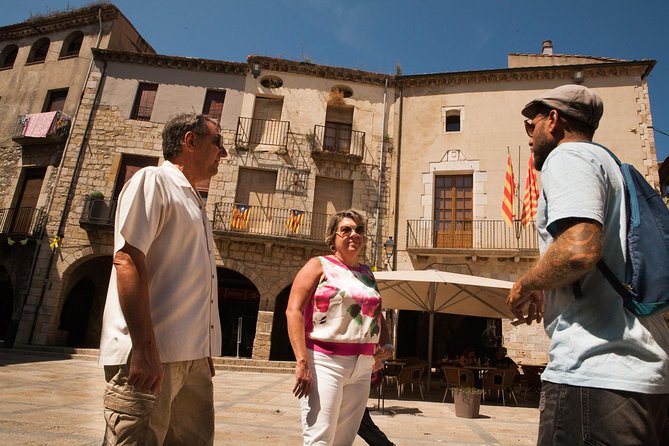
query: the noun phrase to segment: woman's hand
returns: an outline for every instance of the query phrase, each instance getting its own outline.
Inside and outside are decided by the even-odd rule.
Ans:
[[[310,394],[312,383],[312,376],[307,362],[298,361],[295,374],[296,378],[292,393],[298,398],[306,397]]]

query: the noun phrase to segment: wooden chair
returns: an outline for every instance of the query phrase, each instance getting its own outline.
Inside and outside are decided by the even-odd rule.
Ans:
[[[405,365],[401,370],[397,378],[398,399],[402,395],[405,385],[411,385],[411,391],[414,392],[414,385],[418,386],[422,399],[424,399],[423,388],[423,374],[426,366],[422,364],[414,364],[412,365]]]
[[[517,400],[513,390],[514,378],[517,372],[515,368],[510,368],[508,369],[501,369],[491,370],[485,373],[483,383],[484,391],[489,393],[490,392],[496,391],[498,398],[501,391],[503,405],[505,405],[505,397],[506,391],[509,391],[517,405]]]
[[[450,389],[454,387],[474,387],[474,376],[472,371],[470,370],[459,367],[446,366],[442,366],[442,370],[446,381],[446,389],[441,402],[445,402],[446,397]]]

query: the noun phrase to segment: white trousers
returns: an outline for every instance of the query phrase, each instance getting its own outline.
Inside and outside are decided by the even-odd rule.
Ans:
[[[356,436],[369,396],[371,372],[374,361],[370,355],[332,356],[309,350],[308,362],[313,375],[313,385],[310,395],[300,399],[304,446],[351,446]]]

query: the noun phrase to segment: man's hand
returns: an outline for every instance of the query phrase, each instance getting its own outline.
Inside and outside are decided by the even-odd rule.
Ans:
[[[543,291],[539,290],[525,290],[520,281],[516,281],[510,290],[506,302],[513,314],[519,319],[524,319],[529,326],[534,321],[540,323],[543,317],[544,301]],[[524,315],[527,306],[527,316]]]
[[[133,349],[131,354],[128,384],[132,386],[137,390],[144,393],[159,394],[163,378],[163,367],[158,354],[157,349],[154,347],[145,349]]]
[[[306,362],[298,361],[295,374],[296,376],[295,384],[293,390],[293,394],[298,398],[304,397],[309,395],[311,390],[312,382],[312,376],[308,365]]]

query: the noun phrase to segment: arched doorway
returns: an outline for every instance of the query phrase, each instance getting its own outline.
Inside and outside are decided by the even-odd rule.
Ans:
[[[112,265],[112,256],[99,256],[86,261],[77,267],[70,275],[70,284],[75,284],[70,287],[61,309],[58,328],[64,337],[61,342],[68,346],[84,348],[98,348],[99,344],[104,306]]]
[[[292,284],[283,290],[277,297],[274,311],[271,340],[270,360],[283,361],[294,361],[295,357],[288,337],[287,322],[285,314],[287,307],[288,300],[292,286]]]
[[[234,271],[223,268],[217,268],[218,284],[219,314],[221,323],[223,347],[222,356],[235,356],[239,353],[240,357],[252,357],[253,346],[255,335],[260,298],[258,290],[248,278]],[[238,331],[241,322],[241,332]]]
[[[96,288],[92,279],[85,277],[77,282],[69,293],[62,310],[60,319],[59,330],[67,331],[66,345],[73,347],[91,347],[91,345],[85,345],[86,334],[89,323],[91,310],[96,292]]]
[[[12,327],[12,317],[14,301],[14,291],[8,273],[4,267],[0,266],[0,340],[3,340],[5,346],[12,346],[15,334],[15,327]]]

